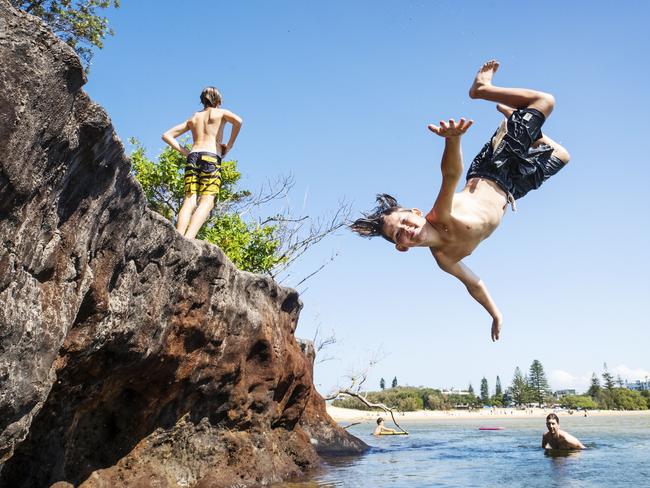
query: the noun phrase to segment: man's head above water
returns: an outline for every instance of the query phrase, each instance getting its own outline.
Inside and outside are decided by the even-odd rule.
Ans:
[[[380,236],[394,244],[397,250],[406,251],[411,247],[423,245],[425,238],[423,230],[426,224],[426,220],[418,208],[406,208],[399,205],[395,198],[387,194],[378,194],[377,199],[377,206],[369,213],[353,222],[350,226],[351,230],[363,237],[370,237]]]

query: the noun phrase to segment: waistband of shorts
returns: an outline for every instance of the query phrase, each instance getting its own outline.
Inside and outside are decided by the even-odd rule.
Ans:
[[[196,154],[202,156],[202,155],[206,155],[221,159],[221,156],[213,152],[203,151],[189,151],[191,152],[187,155],[189,156],[191,154]]]
[[[507,203],[510,204],[512,211],[516,212],[517,210],[514,196],[499,179],[492,175],[487,174],[483,174],[479,172],[472,173],[468,173],[466,179],[467,180],[474,178],[481,178],[490,180],[496,183],[499,188],[504,192],[507,200]]]

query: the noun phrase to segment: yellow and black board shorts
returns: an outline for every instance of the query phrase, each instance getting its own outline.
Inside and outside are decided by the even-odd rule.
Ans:
[[[191,152],[187,157],[184,178],[184,187],[185,195],[193,194],[204,195],[215,195],[219,192],[221,181],[221,157],[214,153],[208,152]]]

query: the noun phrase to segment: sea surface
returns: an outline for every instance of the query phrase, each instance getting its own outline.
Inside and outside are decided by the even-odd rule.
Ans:
[[[362,456],[330,458],[325,460],[321,469],[314,472],[308,479],[296,482],[277,484],[274,488],[359,487],[486,487],[507,488],[511,487],[622,488],[650,488],[650,416],[570,416],[560,414],[561,428],[578,437],[587,447],[584,451],[557,453],[545,452],[541,447],[541,438],[546,429],[543,418],[431,420],[399,423],[411,434],[407,436],[386,436],[377,438],[370,435],[373,427],[370,423],[352,426],[348,430],[371,446],[371,450]],[[479,431],[480,427],[505,427],[498,431]]]

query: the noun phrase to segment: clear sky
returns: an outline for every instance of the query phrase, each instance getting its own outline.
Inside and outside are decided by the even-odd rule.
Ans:
[[[95,56],[86,91],[109,112],[120,138],[139,137],[153,158],[162,148],[161,134],[199,109],[198,96],[204,85],[215,85],[223,92],[224,106],[243,116],[244,126],[231,156],[239,161],[244,188],[257,189],[269,178],[292,173],[297,181],[291,198],[295,208],[316,217],[334,209],[342,197],[353,203],[355,217],[373,206],[375,193],[389,192],[405,205],[430,209],[440,184],[439,162],[444,141],[426,130],[426,123],[464,116],[476,121],[462,141],[466,166],[494,131],[500,119],[492,104],[468,99],[467,90],[478,66],[492,57],[502,62],[494,83],[535,88],[554,93],[558,105],[543,129],[570,150],[572,163],[538,190],[518,201],[518,213],[508,212],[501,227],[465,261],[486,283],[505,317],[501,341],[490,342],[490,318],[455,279],[439,271],[426,248],[400,254],[382,239],[365,240],[344,231],[320,244],[294,269],[298,278],[338,253],[337,258],[305,286],[298,336],[311,339],[318,324],[325,335],[334,331],[338,341],[321,354],[335,358],[316,365],[316,384],[322,393],[347,384],[346,374],[363,369],[372,356],[381,359],[369,372],[368,387],[377,389],[380,376],[404,384],[438,387],[477,387],[485,375],[492,390],[497,374],[506,387],[516,366],[526,371],[534,358],[542,361],[553,388],[585,388],[592,371],[601,372],[605,361],[611,371],[631,380],[650,375],[650,325],[648,143],[650,137],[648,1],[521,2],[517,1],[305,1],[124,0],[121,8],[108,14],[115,34]]]

